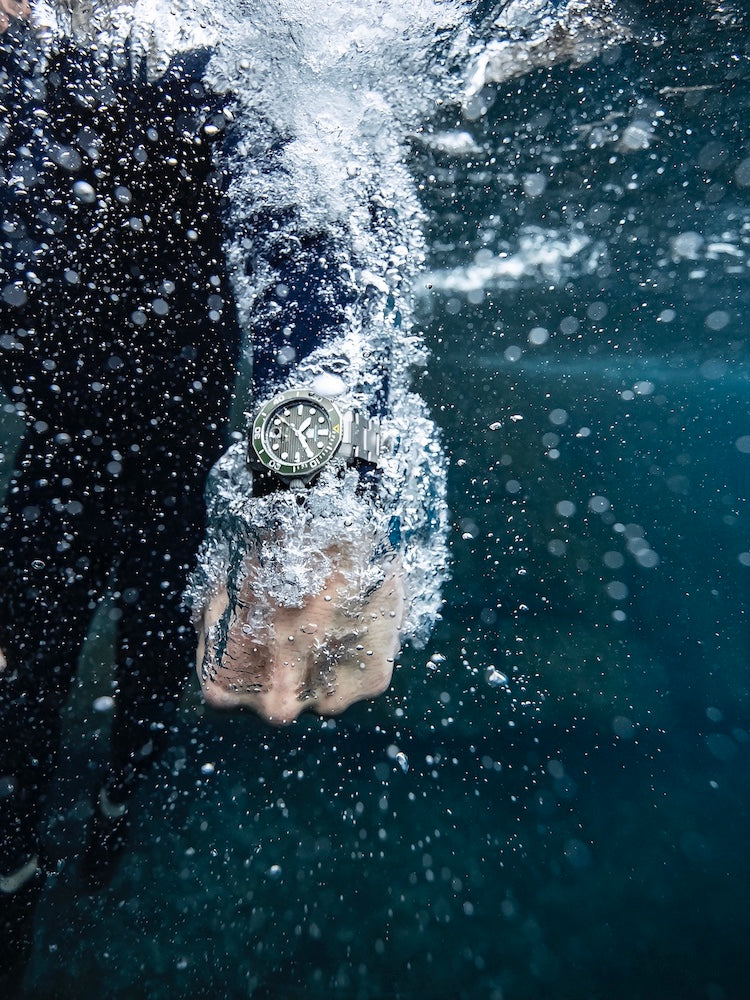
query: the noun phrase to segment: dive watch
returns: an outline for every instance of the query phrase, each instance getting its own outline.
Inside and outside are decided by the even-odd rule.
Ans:
[[[361,463],[377,465],[380,454],[380,425],[378,421],[356,411],[341,412],[334,401],[308,388],[287,389],[260,406],[251,426],[248,460],[251,467],[269,479],[293,489],[301,489],[317,476],[328,463],[335,459],[350,465]]]

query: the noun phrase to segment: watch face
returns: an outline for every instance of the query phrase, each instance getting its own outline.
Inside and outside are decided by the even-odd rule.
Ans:
[[[341,442],[342,433],[340,413],[331,401],[308,390],[290,390],[276,397],[262,407],[253,424],[252,441],[254,451],[261,464],[282,476],[307,477],[320,470],[333,455]]]

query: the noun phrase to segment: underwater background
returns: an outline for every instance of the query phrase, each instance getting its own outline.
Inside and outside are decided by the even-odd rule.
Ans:
[[[103,766],[108,713],[96,710],[110,690],[108,608],[96,617],[66,722],[66,750],[53,792],[47,840],[58,869],[42,896],[28,996],[127,998],[405,998],[741,1000],[747,996],[750,709],[747,592],[750,579],[750,370],[747,365],[750,249],[750,17],[739,3],[637,3],[624,8],[629,35],[580,66],[565,60],[486,87],[470,107],[449,106],[411,141],[411,163],[427,214],[428,268],[418,310],[432,358],[416,382],[441,426],[449,459],[453,573],[441,618],[425,650],[406,649],[389,694],[331,721],[304,717],[286,730],[271,730],[249,715],[224,716],[202,709],[196,689],[186,698],[175,745],[137,798],[141,814],[131,851],[111,886],[96,896],[78,894],[74,872],[93,774]],[[7,474],[20,423],[6,412],[3,472]]]

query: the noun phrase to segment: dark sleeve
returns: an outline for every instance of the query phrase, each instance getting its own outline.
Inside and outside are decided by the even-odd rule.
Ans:
[[[34,133],[43,119],[44,89],[43,66],[35,35],[24,22],[16,22],[0,36],[0,388],[9,393],[18,381],[25,383],[29,374],[36,370],[27,317],[28,290],[25,276],[38,266],[35,257],[36,241],[30,237],[30,216],[39,217],[39,206],[31,206],[30,191],[39,180],[39,165],[34,153]]]
[[[230,182],[226,227],[229,261],[234,274],[241,323],[247,335],[247,352],[252,358],[252,398],[247,409],[292,385],[308,385],[317,375],[334,376],[344,382],[347,402],[374,415],[382,416],[387,408],[395,339],[399,337],[399,312],[383,281],[374,280],[361,257],[345,221],[333,219],[326,225],[311,226],[303,218],[305,211],[288,198],[283,138],[262,143],[263,123],[259,125],[258,143],[247,142],[247,121],[238,123],[242,142],[228,134],[224,150]],[[376,197],[368,208],[373,226],[388,234],[379,216]]]
[[[19,125],[21,107],[33,101],[41,82],[40,60],[35,35],[24,22],[14,22],[0,37],[0,148],[4,148]]]
[[[231,293],[223,262],[220,180],[211,151],[221,132],[223,99],[206,91],[201,82],[209,52],[193,51],[176,57],[161,78],[150,83],[128,50],[107,52],[59,38],[49,46],[43,63],[27,60],[29,73],[24,74],[22,49],[7,45],[4,53],[8,127],[0,168],[0,383],[19,411],[50,422],[53,417],[74,424],[102,406],[137,419],[144,400],[191,399],[191,407],[221,408],[236,374],[239,334],[231,307]]]
[[[6,209],[9,175],[14,159],[14,151],[30,141],[40,122],[39,112],[44,100],[43,64],[35,33],[24,22],[14,22],[7,31],[0,35],[0,199],[4,199],[0,205],[1,209]]]
[[[356,283],[341,261],[342,254],[332,238],[321,234],[287,235],[277,248],[268,247],[262,265],[273,270],[274,277],[254,303],[251,321],[253,336],[253,391],[256,399],[264,399],[280,389],[313,352],[329,348],[325,369],[331,374],[345,376],[352,363],[343,344],[337,349],[336,344],[349,318],[356,316],[362,308]],[[370,347],[370,373],[377,382],[369,408],[373,415],[382,413],[387,399],[387,359],[385,350],[379,350]]]

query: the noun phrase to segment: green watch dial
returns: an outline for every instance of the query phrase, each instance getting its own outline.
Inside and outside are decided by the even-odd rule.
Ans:
[[[290,390],[274,398],[260,410],[253,424],[252,443],[256,456],[262,465],[282,476],[306,477],[320,470],[336,452],[342,437],[341,417],[332,401],[306,390]]]

